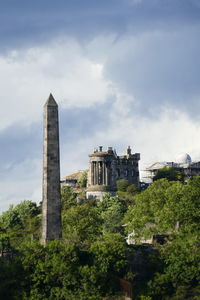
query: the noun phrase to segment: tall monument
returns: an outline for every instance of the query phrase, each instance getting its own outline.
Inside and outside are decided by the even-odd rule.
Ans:
[[[58,110],[58,106],[51,93],[48,99],[44,106],[44,133],[43,156],[43,188],[42,211],[42,232],[41,243],[44,244],[48,241],[61,238],[61,211],[60,188],[60,168],[59,145],[59,131]]]

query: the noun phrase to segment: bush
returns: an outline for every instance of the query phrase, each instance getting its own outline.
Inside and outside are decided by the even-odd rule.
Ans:
[[[134,184],[132,184],[128,186],[126,190],[128,194],[129,194],[133,195],[137,193],[137,186]]]
[[[78,180],[78,184],[80,188],[85,188],[87,185],[87,174],[88,174],[87,170],[85,171],[81,174],[79,179]]]
[[[120,191],[125,192],[126,191],[128,186],[129,186],[128,180],[122,179],[123,180],[118,180],[117,183],[117,191]]]

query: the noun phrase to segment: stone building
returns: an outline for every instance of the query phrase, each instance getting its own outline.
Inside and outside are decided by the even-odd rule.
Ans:
[[[116,184],[117,180],[124,179],[128,180],[130,184],[134,184],[139,187],[139,173],[138,162],[140,159],[140,154],[138,153],[132,154],[130,146],[127,149],[125,155],[119,156],[115,153],[117,152],[110,147],[109,146],[107,151],[103,151],[103,147],[100,145],[99,149],[95,149],[93,153],[89,154],[89,170],[88,175],[87,194],[87,198],[93,198],[102,199],[103,194],[108,193],[115,195],[116,189]]]
[[[173,168],[177,171],[179,171],[183,173],[184,175],[184,179],[185,183],[186,181],[194,176],[200,175],[200,161],[194,162],[192,160],[189,154],[185,153],[183,153],[176,158],[174,162],[166,162],[168,161],[160,162],[156,162],[154,163],[145,170],[147,174],[146,178],[151,182],[152,182],[154,177],[157,173],[159,169],[166,168]]]
[[[62,178],[60,182],[61,183],[61,187],[64,186],[68,186],[73,188],[77,186],[78,182],[78,181],[83,173],[87,171],[88,170],[80,170],[74,173],[72,173]]]

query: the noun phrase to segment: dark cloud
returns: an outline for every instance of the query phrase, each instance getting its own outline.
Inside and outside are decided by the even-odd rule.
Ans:
[[[60,129],[61,155],[62,165],[67,156],[66,169],[63,165],[63,173],[68,172],[68,167],[71,163],[72,168],[78,168],[83,161],[87,164],[88,147],[95,147],[94,143],[100,138],[121,151],[124,142],[131,138],[134,145],[136,135],[141,139],[140,145],[145,147],[147,152],[155,153],[154,144],[151,150],[152,141],[151,130],[146,133],[146,128],[143,124],[143,133],[140,132],[140,121],[147,122],[149,129],[152,119],[144,119],[144,114],[156,118],[165,106],[185,111],[193,118],[197,118],[200,107],[200,63],[199,59],[200,47],[200,5],[198,0],[144,0],[140,1],[128,0],[103,0],[99,1],[89,0],[37,0],[33,1],[21,0],[8,0],[0,2],[0,53],[12,49],[32,46],[51,45],[48,40],[55,40],[60,37],[71,36],[72,40],[77,39],[84,57],[91,61],[93,55],[95,63],[102,63],[105,77],[123,97],[132,97],[136,100],[128,114],[120,115],[120,107],[113,122],[111,114],[118,103],[116,99],[110,99],[103,103],[84,108],[65,109],[60,107]],[[21,195],[26,187],[26,196],[33,191],[33,182],[41,176],[39,168],[36,161],[42,161],[42,122],[26,126],[17,122],[8,128],[0,132],[1,154],[0,159],[0,184],[6,182],[3,193],[9,195],[6,199],[14,198],[15,194]],[[98,44],[98,36],[102,37],[102,42],[108,37],[110,32],[117,38],[113,42],[105,41],[105,48]],[[96,39],[96,48],[87,54],[88,41]],[[137,119],[137,130],[130,121],[123,127],[127,117],[131,120]],[[167,129],[167,125],[162,127],[160,134],[164,144],[163,132]],[[167,145],[167,141],[165,146],[160,142],[160,153]],[[53,66],[48,76],[57,71]],[[25,68],[25,78],[31,70]],[[119,105],[123,107],[123,101],[119,100]],[[156,136],[157,123],[153,131]],[[150,142],[146,145],[148,134]],[[99,55],[98,51],[107,52]],[[57,67],[62,67],[60,60]],[[95,55],[103,58],[97,60]],[[70,60],[66,52],[66,60]],[[19,182],[21,189],[17,191]],[[33,173],[32,178],[28,176]]]
[[[187,24],[195,23],[200,21],[200,8],[197,1],[193,0],[144,0],[140,3],[136,3],[132,0],[104,0],[100,1],[86,0],[75,0],[71,1],[61,0],[57,2],[53,0],[33,1],[28,1],[22,0],[20,1],[10,0],[0,2],[0,25],[1,51],[14,47],[19,47],[25,44],[36,43],[41,43],[50,38],[59,34],[67,34],[83,40],[91,39],[96,35],[104,33],[113,32],[122,35],[129,30],[136,33],[146,30],[160,28],[172,27],[178,24],[189,23]]]
[[[76,108],[60,109],[60,126],[61,138],[63,142],[70,140],[70,142],[75,140],[87,138],[93,135],[95,132],[103,130],[107,127],[110,120],[109,118],[110,112],[112,109],[113,100],[110,99],[105,103],[96,104],[90,107],[82,108]]]
[[[138,102],[138,108],[143,115],[145,113],[150,114],[154,111],[156,116],[160,109],[164,107],[170,107],[185,111],[189,114],[198,116],[198,112],[200,108],[200,61],[198,58],[200,51],[200,41],[198,37],[200,34],[200,26],[189,26],[172,31],[159,31],[146,33],[138,37],[130,36],[125,39],[119,39],[113,47],[112,55],[107,61],[104,70],[105,77],[111,80],[120,88],[135,97]]]

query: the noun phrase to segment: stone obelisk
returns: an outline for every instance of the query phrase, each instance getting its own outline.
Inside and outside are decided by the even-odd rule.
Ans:
[[[58,110],[58,106],[51,93],[48,99],[44,106],[44,133],[43,156],[43,188],[42,211],[42,233],[41,242],[44,246],[47,241],[61,238],[62,233],[61,226],[61,211],[60,188],[60,168],[59,145],[59,129]]]

